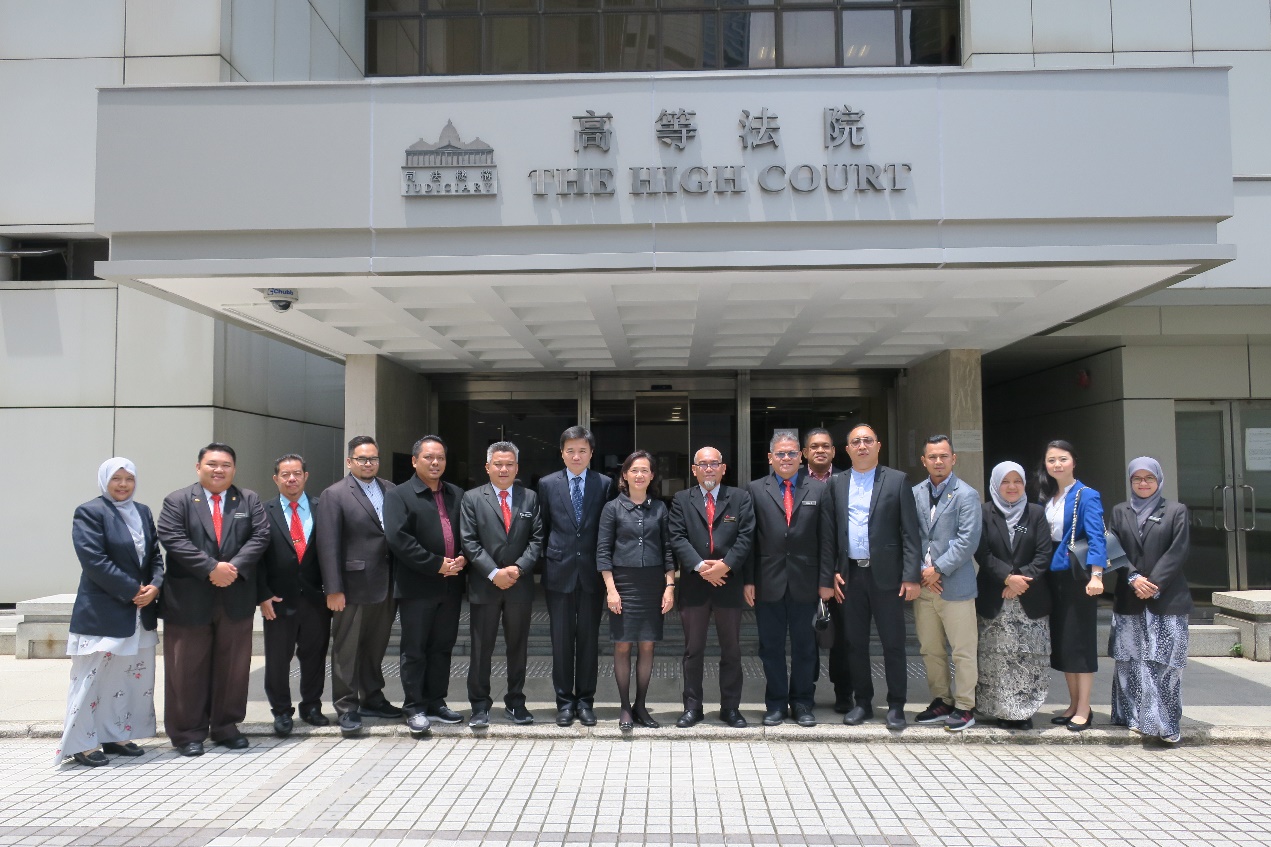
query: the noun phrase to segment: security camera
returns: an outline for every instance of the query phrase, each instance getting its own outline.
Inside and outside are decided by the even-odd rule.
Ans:
[[[275,311],[281,313],[288,312],[299,299],[295,290],[288,288],[268,288],[265,293],[265,297]]]

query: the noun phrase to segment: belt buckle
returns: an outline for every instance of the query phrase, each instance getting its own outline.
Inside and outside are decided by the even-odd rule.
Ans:
[[[856,559],[852,562],[858,567],[863,568],[870,568],[870,558],[864,558],[862,559]]]

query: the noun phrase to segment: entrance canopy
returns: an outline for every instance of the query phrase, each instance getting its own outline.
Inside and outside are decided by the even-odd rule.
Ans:
[[[111,257],[97,272],[332,355],[376,352],[422,371],[902,367],[946,348],[994,349],[1231,260],[1234,248],[1217,243],[1216,224],[1232,213],[1232,185],[1226,69],[1190,67],[1013,72],[911,69],[465,78],[102,90],[99,103],[97,226],[111,238]]]

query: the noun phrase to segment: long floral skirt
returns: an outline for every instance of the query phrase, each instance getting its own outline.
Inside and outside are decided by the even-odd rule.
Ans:
[[[1046,700],[1049,684],[1050,629],[1048,618],[1033,619],[1026,616],[1018,599],[1006,599],[998,615],[993,619],[979,618],[979,640],[978,653],[979,677],[976,689],[977,714],[1014,721],[1029,719]]]
[[[1137,615],[1114,615],[1108,653],[1116,662],[1112,693],[1111,719],[1114,724],[1123,725],[1147,735],[1166,738],[1180,734],[1182,713],[1181,671],[1186,665],[1188,642],[1187,615],[1157,615],[1146,609]]]
[[[103,742],[125,742],[135,738],[150,737],[156,735],[156,718],[154,702],[155,676],[155,650],[154,646],[138,649],[137,655],[127,656],[104,651],[71,656],[71,675],[64,732],[55,757],[55,766],[72,754],[96,749]]]

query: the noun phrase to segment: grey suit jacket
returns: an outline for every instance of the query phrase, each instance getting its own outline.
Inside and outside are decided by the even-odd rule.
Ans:
[[[978,594],[974,562],[974,556],[979,546],[983,522],[982,505],[978,493],[953,473],[949,479],[943,495],[935,508],[933,517],[930,503],[931,485],[929,477],[912,488],[918,517],[920,540],[920,557],[924,562],[928,555],[941,578],[942,598],[947,601],[973,600]]]
[[[348,604],[376,604],[384,601],[388,594],[392,579],[391,555],[383,528],[373,506],[351,473],[326,489],[319,498],[313,535],[325,594],[343,593]],[[376,482],[385,494],[394,487],[391,482],[377,478]]]
[[[544,533],[538,498],[534,491],[518,484],[513,484],[511,502],[512,520],[510,530],[505,529],[501,507],[492,485],[487,484],[465,492],[461,506],[460,532],[463,551],[469,562],[468,589],[469,602],[475,604],[495,602],[531,603],[533,599],[533,571],[542,551]],[[496,570],[513,565],[520,569],[521,576],[511,588],[504,590],[494,585],[490,577]]]

